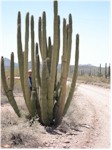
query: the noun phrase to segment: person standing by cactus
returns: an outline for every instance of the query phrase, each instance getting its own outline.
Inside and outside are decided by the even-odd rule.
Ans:
[[[30,70],[32,69],[28,70],[28,79],[30,90],[31,92],[32,90],[32,70]]]
[[[31,92],[32,90],[32,70],[30,68],[28,71],[28,81],[30,89]],[[16,77],[18,76],[14,77],[14,79],[20,80],[20,77]],[[7,78],[8,79],[10,79],[9,75]]]

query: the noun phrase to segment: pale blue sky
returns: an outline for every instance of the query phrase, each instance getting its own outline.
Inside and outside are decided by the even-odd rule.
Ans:
[[[68,22],[68,16],[70,12],[72,14],[73,22],[73,29],[72,50],[72,55],[71,64],[74,64],[75,38],[75,36],[78,32],[80,36],[80,55],[79,64],[90,64],[94,65],[99,66],[100,63],[104,66],[106,62],[109,63],[110,61],[110,23],[111,16],[110,9],[110,0],[104,1],[103,0],[97,1],[63,1],[59,0],[58,3],[58,14],[60,15],[61,19],[61,27],[60,25],[61,33],[62,36],[62,26],[63,18],[66,17]],[[38,42],[38,20],[39,16],[41,16],[43,11],[46,11],[47,21],[47,36],[51,36],[52,38],[53,32],[53,2],[52,0],[48,1],[27,1],[29,0],[21,1],[11,1],[2,0],[1,3],[1,23],[2,39],[1,37],[2,43],[1,47],[2,46],[1,54],[5,57],[10,58],[10,54],[13,50],[15,54],[15,62],[17,62],[17,53],[16,55],[17,47],[17,41],[16,37],[17,31],[17,15],[18,11],[21,11],[22,19],[22,31],[23,49],[24,47],[24,36],[25,18],[26,12],[30,12],[30,17],[33,13],[35,21],[35,41]],[[61,43],[63,42],[61,36]],[[29,55],[29,59],[30,61],[30,57]],[[30,44],[29,47],[30,49]]]

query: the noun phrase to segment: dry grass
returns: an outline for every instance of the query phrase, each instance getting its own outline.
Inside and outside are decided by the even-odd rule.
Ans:
[[[14,93],[18,93],[16,92],[21,93],[22,92],[20,80],[14,79]],[[6,69],[5,72],[6,75],[6,80],[9,87],[10,80],[8,79],[7,78],[10,77],[10,70],[8,69]],[[14,76],[19,76],[19,70],[17,69],[15,69],[14,74]],[[5,95],[4,94],[2,82],[1,80],[1,94]]]
[[[110,88],[110,80],[108,77],[107,79],[104,77],[90,76],[87,75],[83,76],[78,76],[78,83],[90,84],[99,86],[107,88]]]

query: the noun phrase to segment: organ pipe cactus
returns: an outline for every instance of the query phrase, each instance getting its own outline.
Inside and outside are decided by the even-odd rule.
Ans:
[[[5,70],[4,63],[4,59],[5,58],[1,57],[1,73],[2,71],[1,76],[2,82],[5,93],[8,98],[9,102],[13,108],[18,117],[22,116],[20,115],[20,111],[19,110],[13,94],[14,82],[14,53],[11,53],[11,57],[10,68],[10,84],[9,88],[6,80]]]
[[[29,112],[32,117],[38,114],[40,122],[45,126],[49,126],[53,124],[58,125],[61,123],[62,119],[66,113],[68,109],[72,99],[76,84],[78,71],[79,49],[79,34],[76,35],[76,43],[75,58],[74,71],[72,79],[71,87],[67,98],[66,91],[67,80],[69,69],[71,53],[72,37],[72,16],[73,15],[69,14],[69,21],[68,24],[65,18],[63,20],[63,51],[62,56],[61,73],[59,82],[57,78],[59,59],[60,49],[60,17],[58,14],[58,2],[54,0],[54,15],[53,42],[50,36],[47,38],[46,25],[46,13],[44,12],[42,13],[42,17],[39,17],[38,24],[38,41],[40,42],[35,44],[35,36],[34,38],[35,33],[34,28],[34,18],[35,17],[31,16],[31,51],[32,73],[32,89],[31,93],[28,83],[28,79],[27,75],[28,69],[28,64],[29,42],[29,25],[30,27],[29,20],[29,13],[26,14],[25,29],[25,47],[23,51],[21,36],[21,14],[22,13],[18,12],[17,27],[17,46],[18,58],[20,77],[23,94],[27,107]],[[6,84],[6,79],[3,71],[2,75],[2,79],[5,90],[10,102],[10,98],[7,94],[8,88]],[[10,85],[13,92],[13,72],[11,68],[11,83]],[[14,110],[18,110],[15,105],[11,104],[13,106]],[[39,68],[41,67],[40,62],[41,58],[42,60],[42,69]],[[3,58],[2,61],[2,68],[4,72]],[[18,117],[20,115],[18,111]],[[48,39],[48,43],[47,40]]]

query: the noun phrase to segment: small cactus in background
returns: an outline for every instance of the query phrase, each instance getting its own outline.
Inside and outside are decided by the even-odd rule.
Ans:
[[[107,63],[105,63],[105,78],[107,78]]]
[[[90,67],[89,76],[92,76],[91,68]]]
[[[108,70],[108,77],[110,78],[111,69],[109,68],[111,68],[109,63]]]
[[[32,89],[31,93],[28,83],[28,78],[27,74],[28,70],[28,64],[29,42],[29,13],[26,14],[25,27],[25,47],[24,51],[22,47],[21,32],[21,14],[22,13],[18,12],[17,27],[17,46],[18,58],[20,77],[23,94],[27,107],[29,112],[32,117],[38,114],[40,122],[45,126],[49,126],[53,124],[58,125],[61,123],[63,117],[66,113],[70,105],[72,99],[76,84],[78,71],[79,51],[79,34],[76,35],[76,41],[75,60],[74,69],[71,86],[68,97],[66,97],[66,86],[69,69],[71,53],[72,37],[72,16],[73,15],[69,14],[69,21],[68,24],[65,18],[63,20],[63,49],[61,69],[61,76],[59,82],[57,79],[59,55],[60,53],[60,17],[58,14],[58,2],[54,0],[54,27],[53,42],[49,36],[47,43],[46,22],[46,14],[47,13],[43,12],[42,17],[39,17],[38,24],[38,34],[39,42],[35,46],[34,27],[34,18],[35,17],[31,16],[31,50],[32,72]],[[16,112],[19,117],[20,115],[18,108],[13,97],[13,104],[10,100],[10,96],[7,93],[9,90],[6,83],[6,79],[4,74],[4,70],[3,57],[2,60],[1,66],[2,71],[2,79],[5,91],[10,103]],[[13,96],[13,90],[14,82],[13,80],[14,76],[13,72],[14,68],[11,68],[11,80],[10,84],[11,92],[10,92]],[[40,72],[40,56],[42,59],[42,72]],[[39,52],[40,49],[40,54]]]
[[[103,76],[102,75],[102,68],[100,63],[98,74],[99,77]]]

